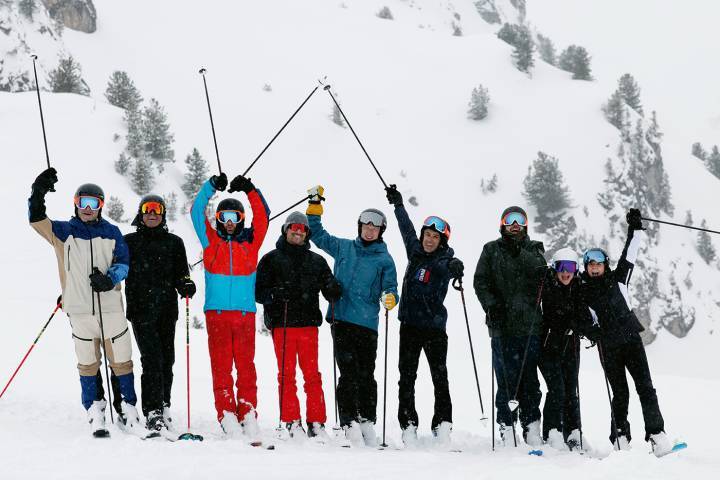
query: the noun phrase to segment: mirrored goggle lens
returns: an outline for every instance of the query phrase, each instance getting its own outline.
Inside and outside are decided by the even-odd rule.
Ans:
[[[518,212],[511,212],[505,216],[502,220],[502,224],[505,226],[513,225],[511,224],[516,223],[521,226],[527,226],[527,218],[522,214]]]
[[[244,213],[237,211],[231,211],[227,210],[225,211],[220,211],[217,215],[217,219],[222,223],[232,222],[238,224],[244,217]]]
[[[93,210],[97,210],[101,208],[103,204],[102,200],[96,197],[90,196],[80,196],[75,198],[75,202],[76,206],[80,209],[84,209],[89,208]]]
[[[307,232],[307,226],[303,224],[299,223],[295,223],[289,225],[288,229],[293,232]]]
[[[147,202],[141,205],[141,212],[144,214],[150,213],[154,213],[160,215],[164,214],[164,206],[159,202]]]
[[[587,264],[591,262],[604,263],[607,259],[606,255],[600,250],[594,249],[595,250],[590,250],[585,253],[584,258],[584,262]]]
[[[379,214],[375,212],[363,212],[360,217],[359,220],[361,224],[371,224],[377,227],[382,227],[384,222],[383,221],[383,217]]]
[[[556,272],[561,272],[576,273],[578,269],[578,266],[576,262],[568,260],[561,260],[563,261],[558,261],[554,263],[554,268]]]
[[[430,227],[443,234],[449,238],[450,234],[450,229],[449,225],[446,221],[439,217],[435,216],[431,216],[426,218],[423,224],[426,227]]]

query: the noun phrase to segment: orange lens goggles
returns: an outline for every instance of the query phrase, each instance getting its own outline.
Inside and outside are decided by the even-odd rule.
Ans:
[[[154,213],[160,215],[164,214],[164,207],[162,203],[154,201],[146,202],[142,204],[140,209],[142,214]]]
[[[244,212],[237,210],[221,210],[216,213],[216,218],[219,222],[224,224],[230,221],[236,224],[240,223],[245,217]]]

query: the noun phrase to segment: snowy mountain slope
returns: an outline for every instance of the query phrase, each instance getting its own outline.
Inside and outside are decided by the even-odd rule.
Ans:
[[[405,195],[415,194],[421,204],[410,213],[417,222],[430,213],[447,217],[453,227],[453,246],[471,274],[483,243],[497,236],[498,213],[510,203],[525,204],[520,192],[527,166],[540,148],[558,157],[578,209],[587,204],[590,215],[580,223],[591,232],[605,230],[607,222],[595,200],[603,175],[602,165],[617,141],[617,133],[602,117],[599,107],[614,87],[570,80],[566,74],[539,62],[532,79],[516,71],[509,61],[510,47],[494,38],[493,29],[478,22],[476,33],[454,38],[443,14],[427,14],[421,21],[438,26],[434,31],[403,20],[406,1],[397,3],[394,22],[374,17],[382,2],[295,2],[213,3],[205,11],[191,2],[98,2],[98,31],[91,35],[65,31],[65,42],[82,65],[94,98],[43,94],[51,158],[61,177],[57,192],[48,197],[50,217],[68,218],[75,186],[90,179],[124,200],[127,211],[132,212],[138,198],[111,166],[124,146],[111,138],[124,130],[121,111],[106,104],[101,94],[112,70],[126,69],[147,98],[156,97],[168,110],[176,138],[177,165],[167,170],[156,188],[160,193],[179,192],[183,157],[196,145],[214,168],[213,147],[198,67],[206,66],[223,168],[240,174],[321,77],[327,75],[350,119],[387,181],[398,183]],[[670,435],[684,436],[692,449],[658,463],[638,441],[633,452],[614,455],[601,462],[568,456],[536,460],[520,452],[489,453],[490,431],[481,427],[461,305],[456,292],[448,293],[450,351],[448,360],[456,426],[455,435],[466,453],[344,451],[281,446],[274,456],[218,440],[204,331],[192,331],[193,426],[209,439],[202,445],[145,444],[116,434],[111,448],[87,440],[66,316],[56,317],[0,405],[0,425],[8,434],[0,442],[7,478],[47,475],[85,479],[123,462],[150,478],[240,471],[272,478],[311,472],[319,478],[411,475],[430,479],[450,472],[459,478],[476,477],[481,468],[489,475],[526,475],[530,468],[542,478],[574,478],[578,471],[590,478],[632,474],[633,478],[709,478],[719,464],[712,443],[717,425],[701,408],[688,408],[688,401],[714,397],[720,391],[716,369],[709,357],[716,346],[712,306],[684,340],[664,334],[647,349]],[[58,288],[53,253],[26,225],[25,198],[44,157],[34,92],[0,95],[0,144],[15,166],[0,197],[10,234],[0,236],[5,274],[0,280],[6,322],[0,346],[0,382],[10,375],[51,310]],[[319,182],[327,186],[326,224],[332,233],[354,236],[357,212],[374,205],[391,214],[380,184],[348,130],[330,123],[330,99],[320,90],[250,173],[276,213],[303,196],[307,187]],[[688,156],[665,156],[679,213],[688,208],[714,226],[720,225],[720,217],[713,205],[703,202],[718,184]],[[581,380],[585,433],[600,449],[607,451],[608,405],[595,350],[584,350]],[[269,339],[258,337],[259,406],[261,426],[271,429],[277,417],[276,366]],[[662,248],[669,252],[688,251],[694,277],[707,293],[697,304],[711,303],[718,288],[717,271],[701,266],[692,250],[693,234],[668,229]],[[490,401],[489,348],[480,307],[471,291],[468,275],[466,291],[487,414]],[[391,313],[388,418],[388,437],[396,443],[397,325]],[[476,124],[464,118],[471,88],[482,81],[493,97],[489,119]],[[422,435],[427,436],[432,407],[432,386],[423,360],[417,386]],[[174,411],[184,419],[183,336],[178,334]],[[330,342],[327,327],[321,332],[321,363],[328,405],[332,405]],[[386,238],[401,273],[406,262],[392,214]],[[200,249],[186,217],[170,226],[185,239],[191,258]],[[482,196],[478,183],[498,172],[500,188],[495,195]],[[642,434],[640,407],[633,397],[630,416],[638,439]],[[273,223],[263,253],[273,247],[280,223]],[[200,315],[201,295],[193,303],[193,315]],[[670,149],[673,133],[668,129],[664,149]],[[465,19],[464,2],[452,2]],[[261,91],[266,82],[272,84],[273,92]],[[202,274],[197,270],[192,277],[201,284]],[[380,355],[376,378],[382,381]],[[45,452],[41,462],[32,452]]]

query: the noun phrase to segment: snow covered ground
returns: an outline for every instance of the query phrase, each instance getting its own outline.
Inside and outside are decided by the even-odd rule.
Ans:
[[[529,19],[557,41],[587,44],[594,58],[595,82],[575,82],[566,74],[539,61],[531,79],[515,70],[509,59],[510,50],[475,13],[470,1],[318,1],[210,2],[115,2],[97,0],[98,30],[92,36],[65,30],[65,44],[81,63],[93,97],[43,93],[51,160],[59,172],[58,192],[48,195],[49,217],[63,219],[72,215],[71,197],[77,184],[92,180],[123,200],[129,217],[139,199],[111,166],[124,146],[112,136],[124,132],[121,110],[107,104],[102,94],[112,70],[127,70],[146,98],[156,97],[169,113],[178,161],[158,180],[157,193],[180,192],[184,157],[196,146],[214,166],[212,141],[198,68],[206,66],[223,167],[232,174],[241,173],[323,75],[332,83],[348,116],[388,182],[397,182],[406,197],[416,195],[420,204],[410,212],[417,222],[430,213],[446,217],[454,228],[451,243],[471,274],[483,244],[496,237],[499,212],[508,204],[525,203],[520,192],[527,166],[540,149],[558,157],[576,205],[590,208],[583,226],[606,223],[595,200],[607,156],[613,152],[618,133],[603,119],[599,106],[610,95],[618,75],[631,68],[613,63],[621,46],[603,40],[603,31],[562,2],[548,2],[542,17],[529,7]],[[719,423],[711,411],[720,389],[717,361],[716,307],[709,306],[687,338],[677,339],[664,332],[647,350],[669,436],[687,440],[690,449],[658,461],[642,441],[642,417],[636,397],[631,399],[630,416],[636,438],[634,449],[598,460],[567,454],[529,457],[526,447],[491,453],[490,430],[481,424],[459,294],[448,293],[450,351],[448,360],[458,453],[439,452],[427,447],[415,452],[362,450],[283,443],[272,453],[221,439],[214,415],[205,331],[191,330],[193,430],[206,436],[205,443],[142,442],[114,430],[111,441],[91,440],[79,400],[79,385],[67,318],[57,314],[0,404],[0,479],[9,478],[193,478],[226,474],[266,478],[484,478],[531,475],[541,478],[715,478],[720,462],[714,443]],[[27,226],[26,200],[32,180],[45,166],[34,91],[20,94],[0,93],[0,134],[6,179],[0,198],[7,229],[0,238],[3,327],[0,339],[0,381],[3,387],[52,309],[59,288],[52,250]],[[357,212],[372,205],[390,213],[381,185],[349,132],[330,122],[331,100],[320,90],[250,173],[276,213],[300,199],[311,184],[326,185],[326,227],[335,234],[353,237]],[[719,185],[689,154],[691,141],[718,143],[717,67],[703,66],[701,82],[691,84],[680,74],[677,81],[687,86],[685,102],[661,93],[659,67],[666,57],[642,55],[656,47],[647,40],[637,69],[647,106],[657,109],[666,135],[663,145],[678,212],[689,209],[712,226],[720,227],[720,212],[710,200]],[[609,411],[602,373],[594,350],[582,350],[581,395],[585,436],[600,452],[609,453]],[[269,435],[277,420],[276,365],[269,338],[257,337],[257,358],[260,423]],[[486,412],[490,414],[490,352],[481,307],[469,288],[467,298]],[[397,445],[397,322],[391,313],[389,360],[388,439]],[[417,389],[422,434],[429,444],[432,392],[427,365],[422,360]],[[464,118],[471,89],[482,82],[493,98],[488,120],[477,124]],[[184,336],[178,334],[173,409],[179,424],[184,418]],[[683,230],[667,230],[661,249],[697,259],[692,249],[695,236]],[[692,274],[710,303],[720,289],[719,270],[696,263]],[[329,331],[322,327],[320,356],[328,405],[332,405],[332,364]],[[643,27],[643,38],[667,39],[666,24],[646,21],[638,9],[616,9]],[[407,263],[393,216],[386,237],[400,273]],[[170,227],[185,239],[190,258],[200,253],[188,218],[181,218]],[[698,38],[678,35],[670,59],[690,58],[696,50]],[[478,184],[497,172],[500,186],[496,194],[483,197]],[[452,11],[460,12],[465,37],[451,36]],[[385,3],[392,8],[396,21],[380,20],[373,15]],[[271,250],[280,223],[272,223],[263,252]],[[619,2],[593,2],[607,18]],[[686,11],[665,2],[663,18]],[[201,294],[192,305],[193,315],[201,316]],[[562,36],[568,25],[588,27]],[[382,355],[375,375],[382,386]],[[696,21],[712,19],[710,13],[693,16]],[[201,286],[202,274],[197,270],[192,276]]]

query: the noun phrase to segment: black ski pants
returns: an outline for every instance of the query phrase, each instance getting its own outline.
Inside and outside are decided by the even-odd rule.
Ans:
[[[605,348],[599,343],[601,359],[612,390],[612,406],[617,426],[617,433],[611,422],[611,428],[610,441],[614,443],[617,434],[631,440],[630,424],[627,419],[629,399],[629,389],[626,374],[626,369],[633,378],[642,408],[645,427],[645,441],[649,440],[650,435],[664,431],[664,421],[660,410],[656,393],[652,381],[646,354],[641,338],[637,334],[627,343]]]
[[[556,429],[564,434],[565,441],[572,431],[581,427],[580,418],[580,408],[578,392],[578,380],[580,349],[579,338],[575,335],[565,335],[558,337],[548,336],[544,338],[539,367],[548,388],[543,409],[543,438],[547,441],[549,430]]]
[[[374,330],[338,320],[331,327],[335,350],[336,361],[340,372],[336,393],[341,426],[349,426],[352,421],[376,421],[377,393],[377,385],[374,375],[377,351],[378,333]]]
[[[448,338],[445,330],[437,329],[418,328],[402,323],[400,330],[399,357],[399,396],[398,419],[400,426],[404,429],[410,425],[418,426],[418,416],[415,406],[415,385],[421,352],[424,351],[430,370],[435,394],[434,413],[431,424],[433,430],[443,421],[452,422],[452,405],[449,390],[447,363]]]
[[[496,423],[508,425],[513,424],[519,413],[520,422],[525,434],[529,424],[541,420],[540,405],[542,396],[538,376],[538,367],[541,345],[540,337],[536,335],[529,336],[513,336],[495,337],[491,338],[492,356],[498,388],[495,396],[497,415]],[[507,402],[512,399],[519,401],[519,407],[515,412],[511,412]],[[527,352],[524,367],[521,366],[527,345]],[[513,397],[517,388],[517,398]]]

